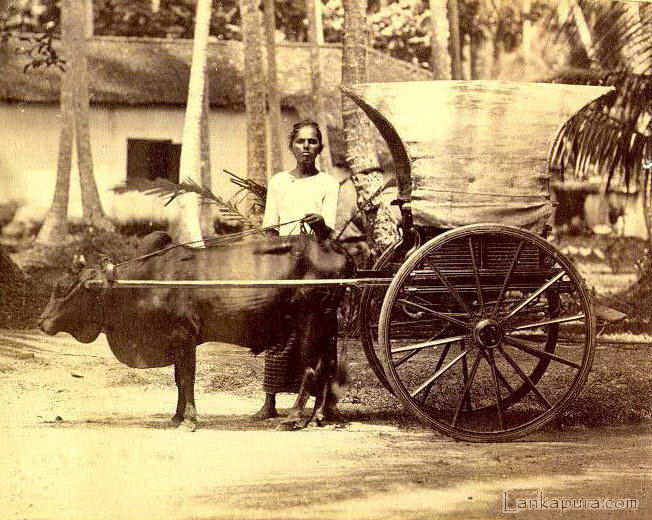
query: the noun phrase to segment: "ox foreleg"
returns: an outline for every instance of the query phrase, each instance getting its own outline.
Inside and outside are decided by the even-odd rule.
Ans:
[[[178,393],[177,411],[173,418],[173,422],[181,419],[178,425],[184,430],[193,431],[197,429],[197,413],[195,405],[194,391],[196,368],[196,347],[193,343],[182,348],[175,364],[175,378],[177,379]]]
[[[171,422],[175,427],[180,425],[184,419],[184,413],[186,405],[186,394],[182,391],[181,382],[180,384],[179,364],[177,361],[174,365],[174,370],[175,384],[177,388],[177,392],[178,394],[176,411],[174,416],[172,417]]]

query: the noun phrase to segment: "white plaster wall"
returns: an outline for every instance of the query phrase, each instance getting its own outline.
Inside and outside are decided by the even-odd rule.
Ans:
[[[153,107],[123,108],[92,107],[90,122],[94,172],[104,208],[108,215],[121,221],[137,218],[159,219],[167,216],[161,199],[134,193],[117,195],[110,191],[112,187],[126,181],[127,138],[169,139],[180,144],[185,114],[182,109]],[[55,183],[59,128],[58,107],[45,105],[0,104],[0,125],[3,141],[0,151],[0,204],[9,200],[19,200],[24,206],[23,211],[37,218],[43,214],[51,202]],[[233,193],[233,187],[221,169],[227,169],[242,176],[246,176],[246,126],[243,112],[219,109],[211,112],[209,117],[213,184],[213,191],[226,197]],[[73,154],[69,216],[73,218],[81,216],[81,203],[76,158]],[[292,111],[282,113],[283,144],[297,116]],[[289,167],[293,162],[285,145],[284,167]]]

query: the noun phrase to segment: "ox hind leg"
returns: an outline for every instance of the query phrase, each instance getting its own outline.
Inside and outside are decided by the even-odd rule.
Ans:
[[[316,397],[314,417],[314,422],[321,427],[325,422],[342,420],[340,414],[336,407],[337,401],[337,397],[333,390],[333,383],[334,379],[338,373],[338,356],[337,352],[338,326],[337,318],[335,312],[326,313],[319,336],[315,344],[316,354],[319,358],[322,369],[317,377],[316,386]]]

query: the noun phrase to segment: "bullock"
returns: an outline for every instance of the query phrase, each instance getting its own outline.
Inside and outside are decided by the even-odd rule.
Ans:
[[[57,281],[48,305],[38,320],[40,329],[50,335],[64,331],[83,343],[93,342],[103,331],[113,353],[120,362],[135,368],[173,366],[178,395],[176,412],[172,418],[172,424],[193,431],[197,426],[194,392],[197,346],[208,341],[226,342],[249,348],[255,354],[281,341],[286,341],[289,334],[288,316],[292,317],[297,331],[304,372],[300,392],[290,414],[281,426],[286,430],[305,426],[312,419],[319,423],[336,411],[332,383],[337,374],[336,349],[337,321],[335,312],[342,290],[313,287],[235,288],[188,289],[178,288],[86,288],[84,282],[102,275],[99,269],[82,268],[77,274],[69,273]],[[310,235],[280,237],[268,236],[199,249],[175,244],[167,233],[157,232],[144,237],[138,251],[144,258],[116,267],[117,279],[172,280],[239,279],[264,280],[341,278],[352,275],[354,267],[349,256],[328,239],[319,240]],[[315,405],[308,418],[302,418],[302,410],[311,392],[316,395]]]

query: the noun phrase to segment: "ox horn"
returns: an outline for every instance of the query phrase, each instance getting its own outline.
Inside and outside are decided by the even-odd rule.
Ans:
[[[83,254],[75,254],[73,258],[72,267],[74,271],[78,272],[85,268],[86,266],[86,260]]]

